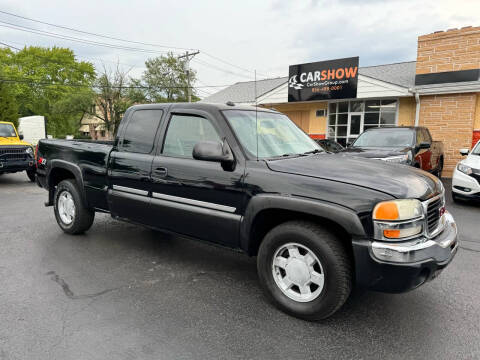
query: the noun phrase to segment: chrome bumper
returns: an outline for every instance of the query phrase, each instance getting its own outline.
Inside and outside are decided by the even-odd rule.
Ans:
[[[372,242],[371,247],[372,254],[375,259],[384,262],[403,264],[422,262],[428,260],[433,260],[438,263],[448,263],[452,259],[456,252],[458,247],[457,232],[456,224],[451,214],[446,211],[444,215],[445,225],[443,231],[433,238],[422,237],[404,242],[384,242],[376,241]]]

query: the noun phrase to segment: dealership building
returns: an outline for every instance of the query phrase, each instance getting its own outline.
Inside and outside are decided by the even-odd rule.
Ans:
[[[423,126],[428,127],[434,140],[442,141],[445,149],[445,160],[443,176],[450,177],[457,162],[462,158],[458,150],[462,148],[471,148],[480,138],[480,27],[466,27],[419,36],[416,61],[355,68],[355,58],[290,66],[289,76],[278,78],[236,83],[202,100],[206,102],[223,103],[229,101],[239,104],[257,104],[264,107],[273,108],[286,114],[312,138],[329,138],[345,144],[351,141],[368,128],[387,126]],[[346,79],[349,68],[356,70],[351,79]],[[334,69],[341,71],[335,74],[344,80],[334,78]]]

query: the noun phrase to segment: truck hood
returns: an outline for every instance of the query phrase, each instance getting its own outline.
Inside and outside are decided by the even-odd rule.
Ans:
[[[345,149],[340,153],[346,156],[353,156],[369,158],[383,158],[392,156],[403,155],[407,153],[411,150],[411,147],[390,148],[366,147],[350,147]]]
[[[267,165],[272,171],[277,172],[313,177],[355,185],[379,191],[390,195],[396,198],[414,198],[425,200],[440,192],[442,185],[436,177],[424,171],[406,165],[394,164],[377,160],[343,156],[339,154],[316,154],[307,156],[272,160],[267,161]]]
[[[30,146],[32,145],[15,137],[0,137],[0,146],[10,145],[13,146]]]

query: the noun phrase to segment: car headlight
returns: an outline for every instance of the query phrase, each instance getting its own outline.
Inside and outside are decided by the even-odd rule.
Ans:
[[[468,175],[472,174],[472,168],[464,164],[459,163],[457,166],[457,169],[462,172]]]
[[[374,238],[378,240],[405,240],[415,236],[423,232],[424,216],[423,208],[421,202],[415,199],[402,199],[396,200],[381,202],[376,205],[373,212],[374,232]]]
[[[27,147],[25,150],[26,153],[30,155],[34,154],[33,153],[33,149],[31,147]]]
[[[409,155],[408,153],[406,154],[397,156],[393,156],[380,159],[388,162],[399,163],[407,163],[409,159]]]

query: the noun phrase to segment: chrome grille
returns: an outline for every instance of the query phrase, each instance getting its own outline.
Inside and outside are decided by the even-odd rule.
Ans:
[[[439,223],[440,217],[440,210],[443,206],[443,202],[442,197],[438,197],[438,198],[432,201],[428,204],[427,211],[427,228],[429,233],[433,233],[437,228]]]
[[[25,160],[27,155],[25,151],[26,147],[24,146],[18,146],[12,147],[0,146],[0,161],[6,161]]]

